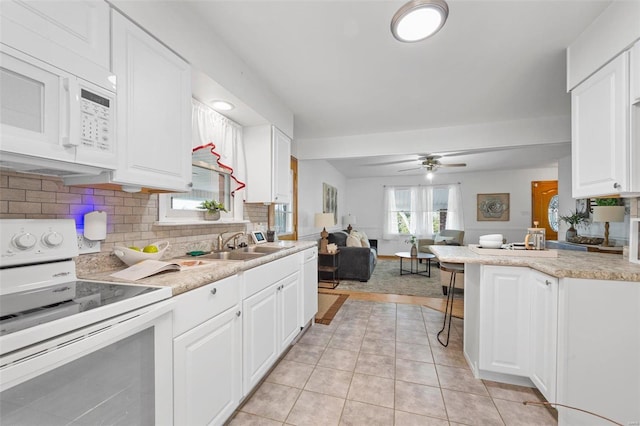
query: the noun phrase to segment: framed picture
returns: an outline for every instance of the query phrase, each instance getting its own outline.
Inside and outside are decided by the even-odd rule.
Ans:
[[[592,210],[591,200],[587,198],[588,199],[577,199],[576,202],[576,212],[585,214],[586,217],[589,217]]]
[[[326,183],[323,183],[323,213],[334,213],[334,224],[339,224],[337,214],[338,209],[337,204],[337,188],[334,187]]]
[[[494,193],[492,194],[477,194],[477,221],[509,221],[509,214],[510,208],[509,201],[510,193]]]

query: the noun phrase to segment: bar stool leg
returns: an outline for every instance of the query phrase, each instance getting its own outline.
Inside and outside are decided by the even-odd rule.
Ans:
[[[451,324],[453,305],[453,298],[455,285],[456,273],[455,271],[452,271],[448,288],[447,299],[443,324],[442,329],[438,332],[437,337],[439,343],[445,347],[447,347],[449,342]],[[446,342],[443,342],[440,337],[443,332],[447,327]],[[448,321],[448,329],[447,326],[447,319]]]

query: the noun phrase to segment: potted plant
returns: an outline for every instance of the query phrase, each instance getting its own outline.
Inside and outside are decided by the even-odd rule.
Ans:
[[[216,200],[204,200],[198,207],[205,210],[204,215],[204,220],[219,220],[221,211],[227,212],[227,211],[223,203],[221,203]]]
[[[407,243],[411,244],[411,249],[410,253],[411,257],[417,257],[417,245],[416,247],[417,237],[414,235],[410,235],[408,240],[404,241]]]
[[[577,237],[577,230],[574,228],[577,226],[588,221],[587,213],[580,212],[576,211],[570,211],[568,215],[560,215],[558,218],[566,223],[571,227],[566,231],[566,241],[570,241],[576,237]]]

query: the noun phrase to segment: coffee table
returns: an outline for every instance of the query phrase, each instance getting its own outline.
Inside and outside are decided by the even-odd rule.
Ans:
[[[411,252],[396,252],[395,255],[400,258],[400,275],[409,274],[416,274],[423,275],[429,277],[431,276],[431,260],[437,256],[427,253],[418,252],[417,256],[411,256]],[[410,265],[410,269],[403,269],[403,259],[409,259]],[[427,260],[424,271],[419,271],[420,260]]]

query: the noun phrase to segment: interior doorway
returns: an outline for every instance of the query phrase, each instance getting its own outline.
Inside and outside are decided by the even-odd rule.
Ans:
[[[558,180],[551,181],[532,181],[531,187],[532,197],[532,215],[531,226],[533,226],[533,222],[537,221],[540,228],[545,228],[546,236],[546,240],[557,240],[558,222]]]

